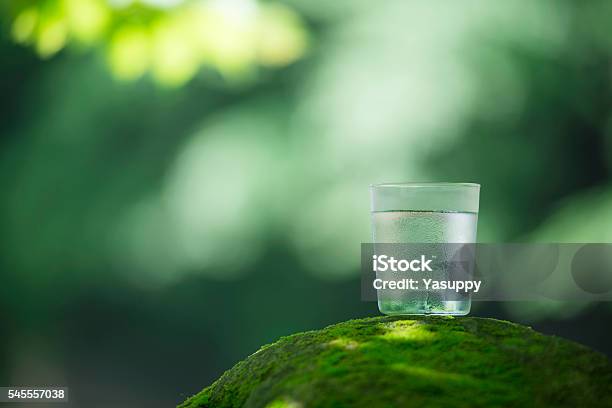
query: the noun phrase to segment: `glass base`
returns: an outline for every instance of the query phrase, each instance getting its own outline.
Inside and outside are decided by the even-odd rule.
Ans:
[[[378,301],[378,307],[380,312],[386,315],[448,315],[461,316],[466,315],[470,312],[471,304],[471,300],[445,301],[430,302],[423,300],[416,300],[410,301],[406,300],[398,301],[387,301]]]

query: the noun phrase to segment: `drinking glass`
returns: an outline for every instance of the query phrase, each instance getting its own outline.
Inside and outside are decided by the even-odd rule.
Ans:
[[[471,183],[384,183],[370,186],[371,192],[371,212],[373,239],[374,244],[379,243],[401,244],[405,243],[426,244],[467,244],[476,242],[480,185]],[[391,296],[378,290],[378,306],[381,313],[392,315],[419,314],[464,315],[470,312],[471,300],[469,295],[459,298],[447,295],[443,292],[421,289],[417,290],[407,290]],[[438,277],[449,273],[443,269],[435,271]]]

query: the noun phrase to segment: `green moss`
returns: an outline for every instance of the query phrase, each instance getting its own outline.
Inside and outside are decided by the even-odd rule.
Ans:
[[[515,406],[545,407],[612,406],[612,366],[607,358],[580,345],[555,337],[544,336],[524,326],[492,319],[474,318],[430,317],[407,319],[388,317],[376,317],[345,322],[319,330],[289,336],[261,349],[223,374],[216,382],[182,404],[182,408],[209,407],[341,407],[345,406],[378,407],[396,406],[409,407],[476,407]]]

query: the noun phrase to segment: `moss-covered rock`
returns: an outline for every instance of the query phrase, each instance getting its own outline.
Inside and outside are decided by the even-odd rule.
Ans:
[[[492,319],[474,318],[425,317],[408,319],[385,317],[351,320],[319,330],[292,335],[264,347],[223,374],[217,381],[179,407],[346,407],[507,407],[612,407],[612,365],[606,357],[585,347],[556,337],[544,336],[524,326]]]

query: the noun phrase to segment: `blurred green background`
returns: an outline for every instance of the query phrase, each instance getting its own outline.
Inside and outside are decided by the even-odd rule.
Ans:
[[[283,1],[228,0],[7,0],[0,5],[1,169],[0,248],[0,384],[5,385],[65,385],[71,387],[71,407],[172,406],[195,392],[263,344],[290,333],[317,328],[349,318],[378,314],[376,305],[359,301],[359,243],[369,241],[369,183],[389,181],[465,181],[481,183],[480,242],[612,242],[612,127],[612,2],[570,2],[297,0]],[[573,339],[612,355],[611,308],[607,303],[476,303],[472,314],[525,322],[544,332]]]

